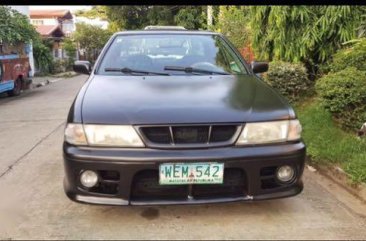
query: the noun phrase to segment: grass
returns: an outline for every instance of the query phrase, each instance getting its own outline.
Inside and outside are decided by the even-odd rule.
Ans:
[[[366,138],[361,139],[357,137],[356,133],[352,133],[346,132],[339,128],[332,119],[331,114],[326,110],[322,106],[317,98],[310,98],[294,106],[299,119],[303,127],[303,131],[302,135],[307,147],[307,153],[313,162],[320,164],[338,164],[348,173],[354,182],[366,182]]]

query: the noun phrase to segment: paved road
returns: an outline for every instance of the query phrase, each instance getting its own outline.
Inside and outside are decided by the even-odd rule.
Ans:
[[[84,205],[72,202],[64,195],[62,186],[63,170],[61,148],[65,118],[74,96],[85,80],[82,75],[29,91],[18,98],[0,98],[0,191],[0,239],[164,239],[313,239],[366,239],[366,209],[365,205],[330,181],[314,172],[306,171],[304,176],[305,188],[302,194],[292,198],[252,203],[239,203],[212,205],[156,207],[115,207]]]

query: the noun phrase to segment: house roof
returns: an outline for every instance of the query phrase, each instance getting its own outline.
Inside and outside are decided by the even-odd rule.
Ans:
[[[73,17],[70,11],[65,9],[63,10],[31,10],[30,13],[30,18],[57,18],[72,19]]]
[[[59,25],[37,25],[39,26],[35,26],[38,33],[42,35],[44,37],[64,37],[65,35]]]

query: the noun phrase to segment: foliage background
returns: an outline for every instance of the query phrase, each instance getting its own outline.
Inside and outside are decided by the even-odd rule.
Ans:
[[[29,22],[28,18],[24,15],[15,10],[11,9],[10,7],[4,6],[0,6],[0,42],[5,42],[11,44],[16,44],[20,42],[29,43],[35,40],[38,40],[38,34],[33,26]]]
[[[76,47],[76,43],[79,48],[85,50],[87,58],[92,62],[96,59],[96,56],[100,50],[101,50],[112,34],[109,30],[106,30],[99,27],[83,23],[76,23],[76,29],[72,37]],[[69,42],[69,49],[70,51],[73,45]]]
[[[290,63],[278,61],[270,62],[269,70],[265,76],[265,81],[272,87],[279,91],[281,95],[285,96],[290,102],[294,102],[299,100],[307,94],[313,83],[308,79],[307,71],[303,64],[297,63]]]

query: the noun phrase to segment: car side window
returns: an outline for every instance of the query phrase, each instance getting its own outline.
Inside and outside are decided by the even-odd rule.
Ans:
[[[237,57],[233,51],[221,37],[217,37],[217,44],[219,48],[219,50],[218,57],[222,58],[222,66],[225,70],[226,71],[232,73],[245,73],[247,72],[244,68],[240,62],[239,58]]]

